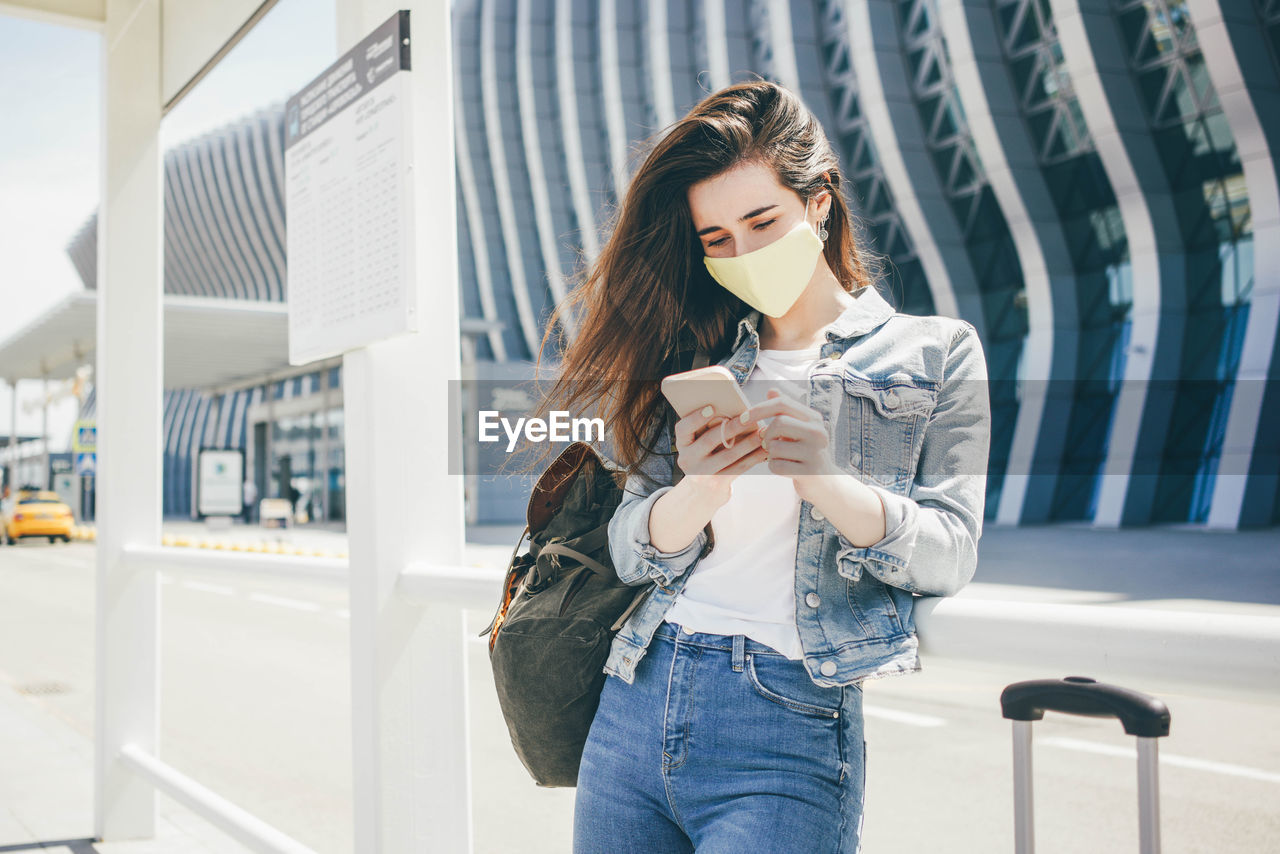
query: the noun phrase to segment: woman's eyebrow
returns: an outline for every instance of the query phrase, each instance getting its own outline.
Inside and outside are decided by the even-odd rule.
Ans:
[[[738,221],[745,221],[775,208],[779,206],[776,203],[758,208],[740,217]],[[698,231],[697,234],[700,237],[710,233],[721,229],[721,226],[710,226]]]

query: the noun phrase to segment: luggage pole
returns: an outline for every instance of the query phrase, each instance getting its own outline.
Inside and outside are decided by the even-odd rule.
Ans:
[[[1015,841],[1017,854],[1034,854],[1034,840],[1032,750],[1032,721],[1013,720],[1014,797],[1015,819]]]
[[[1140,849],[1143,854],[1158,854],[1161,847],[1159,813],[1158,755],[1158,737],[1137,737],[1138,759],[1138,779],[1140,830]]]

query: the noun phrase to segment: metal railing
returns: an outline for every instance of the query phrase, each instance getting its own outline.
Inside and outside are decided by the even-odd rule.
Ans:
[[[1009,664],[1025,663],[1047,673],[1056,670],[1124,671],[1149,677],[1189,680],[1236,688],[1280,683],[1280,621],[1265,617],[1151,610],[1097,605],[1067,605],[958,598],[917,600],[916,624],[925,649],[949,657]],[[120,748],[119,758],[131,771],[255,851],[277,854],[306,854],[312,850],[161,761],[146,749],[131,743]],[[196,573],[244,571],[329,584],[345,584],[350,576],[347,561],[306,557],[229,555],[162,547],[125,549],[125,558],[137,572]],[[414,562],[398,574],[395,596],[413,606],[464,611],[492,608],[504,579],[505,568],[438,565]],[[454,755],[435,757],[455,766],[469,764],[469,738],[465,728],[438,732],[437,747]],[[456,818],[447,799],[427,798],[422,818],[433,827]],[[440,662],[450,681],[465,681],[465,650]],[[469,698],[465,691],[457,698],[460,720],[470,720]],[[1119,649],[1124,650],[1122,663],[1115,660]]]
[[[272,854],[314,854],[310,848],[169,765],[143,746],[130,742],[120,747],[116,758],[137,778],[165,793],[254,851]],[[157,573],[202,575],[230,571],[345,586],[350,577],[348,561],[338,559],[197,552],[181,548],[136,546],[123,549],[123,558],[130,572],[150,575],[150,583],[158,583]],[[492,607],[505,575],[503,568],[443,566],[415,563],[400,573],[396,588],[397,596],[420,608],[448,608],[458,612]],[[454,751],[453,764],[469,764],[469,746],[466,732],[445,732],[438,739],[441,748]],[[456,820],[448,801],[430,798],[426,805],[425,821],[436,826]],[[465,650],[440,663],[452,674],[449,681],[465,681]],[[469,699],[464,692],[459,698],[461,719],[470,718]]]

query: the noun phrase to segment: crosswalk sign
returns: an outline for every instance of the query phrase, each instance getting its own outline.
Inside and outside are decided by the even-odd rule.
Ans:
[[[96,471],[96,453],[92,452],[81,452],[75,454],[75,473],[78,475],[95,475]]]

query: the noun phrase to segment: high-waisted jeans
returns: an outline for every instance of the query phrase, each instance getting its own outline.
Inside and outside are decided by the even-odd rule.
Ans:
[[[638,667],[633,685],[608,675],[583,754],[575,797],[574,854],[752,854],[856,854],[860,848],[865,785],[865,749],[861,684],[831,688],[814,685],[801,663],[746,637],[687,632],[663,622]]]

